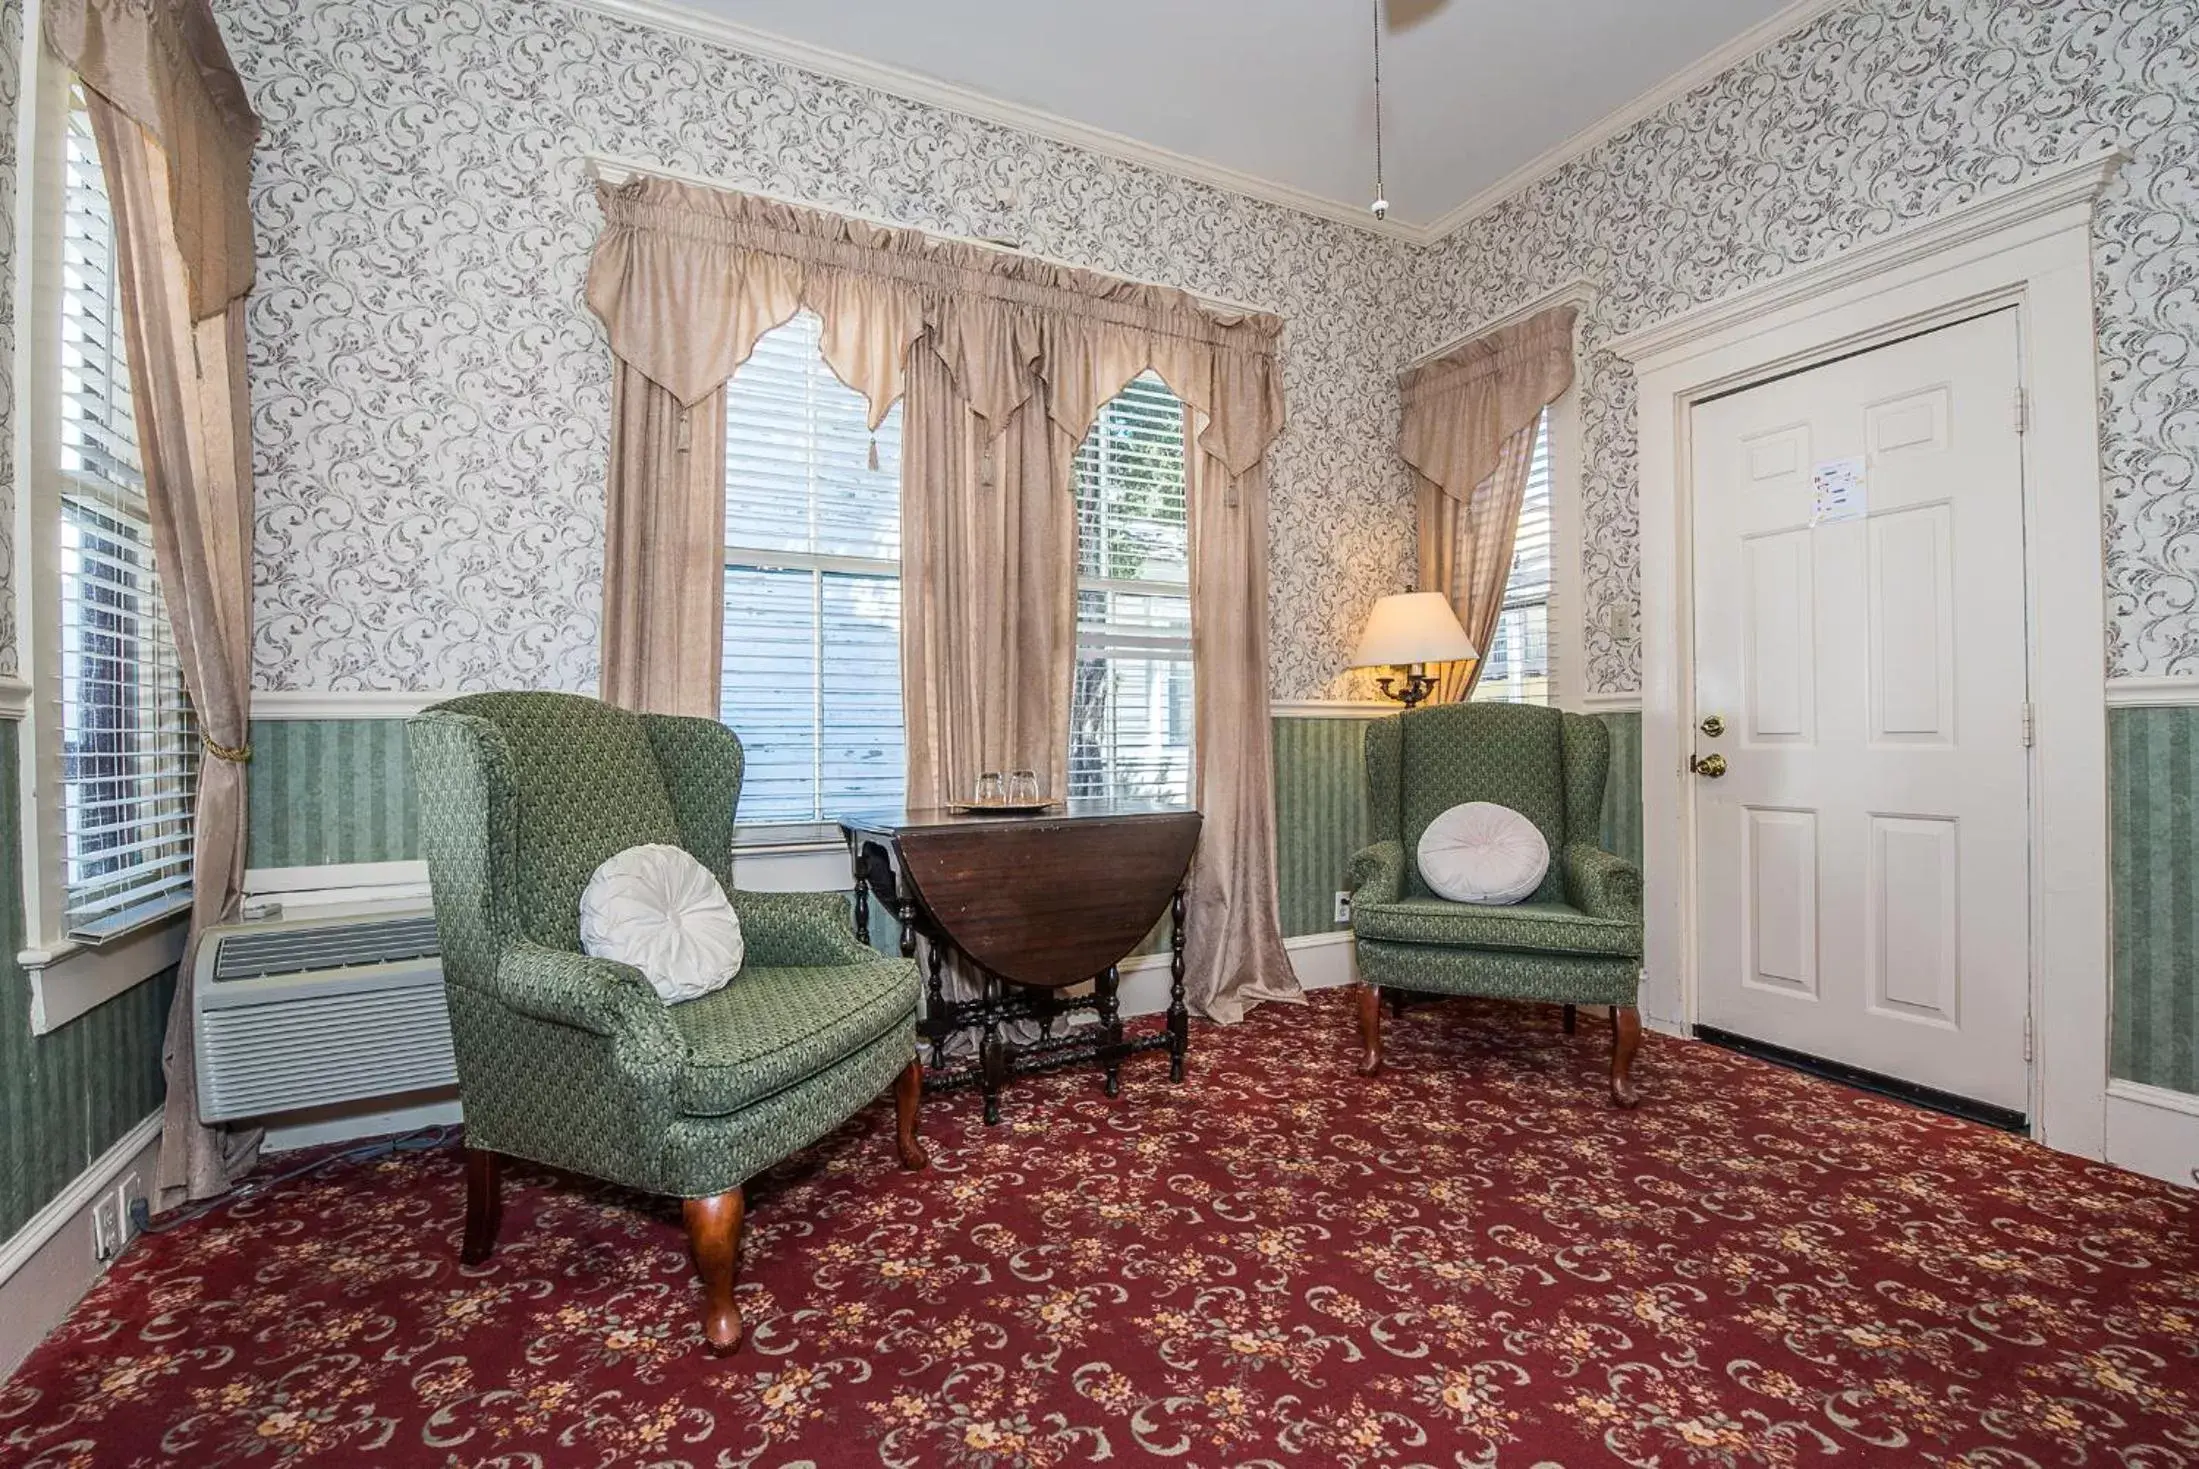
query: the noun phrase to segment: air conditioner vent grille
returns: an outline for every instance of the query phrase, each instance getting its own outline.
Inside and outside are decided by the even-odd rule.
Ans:
[[[225,933],[218,941],[213,978],[220,982],[440,957],[434,917],[430,915],[361,923],[337,923],[323,927]]]

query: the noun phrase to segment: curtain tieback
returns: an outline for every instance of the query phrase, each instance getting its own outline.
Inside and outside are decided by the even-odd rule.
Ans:
[[[202,730],[199,735],[204,750],[218,759],[233,764],[246,764],[252,759],[253,749],[249,741],[238,747],[231,747],[220,744]]]

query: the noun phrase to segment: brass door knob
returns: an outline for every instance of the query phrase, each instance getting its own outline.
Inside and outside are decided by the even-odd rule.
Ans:
[[[1726,729],[1725,722],[1720,715],[1713,714],[1705,717],[1700,724],[1701,731],[1706,737],[1715,738],[1722,736]]]
[[[1727,762],[1721,754],[1714,753],[1707,756],[1694,758],[1691,762],[1691,769],[1696,773],[1706,778],[1714,779],[1722,777],[1727,772]]]

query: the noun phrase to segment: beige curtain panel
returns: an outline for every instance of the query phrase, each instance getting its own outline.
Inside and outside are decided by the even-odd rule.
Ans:
[[[1546,408],[1566,391],[1573,379],[1575,308],[1554,308],[1463,345],[1402,375],[1400,452],[1415,473],[1421,587],[1444,592],[1476,648],[1486,652],[1500,617],[1538,421]],[[1433,697],[1441,703],[1467,699],[1486,659],[1443,666]]]
[[[255,259],[249,196],[252,151],[261,128],[229,59],[207,0],[46,0],[43,26],[49,45],[89,89],[143,128],[164,159],[168,219],[188,286],[188,315],[195,322],[217,315],[251,289]]]
[[[1536,427],[1532,423],[1504,442],[1496,469],[1465,503],[1453,498],[1432,482],[1416,475],[1419,586],[1445,593],[1474,647],[1486,655],[1502,612],[1520,514],[1532,461]],[[1439,665],[1434,702],[1461,702],[1469,698],[1486,663],[1485,657]]]
[[[1265,488],[1258,470],[1283,421],[1276,318],[1218,314],[1185,293],[739,194],[646,177],[599,190],[606,225],[591,266],[586,299],[604,324],[619,374],[607,516],[603,689],[633,707],[711,711],[717,706],[720,637],[698,587],[717,597],[722,539],[723,439],[696,423],[763,334],[806,306],[821,318],[827,365],[868,401],[873,427],[904,396],[902,635],[910,801],[921,805],[962,798],[980,769],[1035,768],[1055,791],[1065,788],[1075,589],[1074,452],[1101,407],[1142,371],[1156,369],[1197,415],[1192,531],[1198,782],[1207,825],[1193,875],[1192,988],[1207,1014],[1232,1020],[1257,999],[1297,993],[1278,932],[1266,685]]]
[[[219,200],[199,200],[194,213],[179,215],[171,207],[179,192],[169,153],[137,115],[94,87],[88,102],[116,223],[121,307],[156,563],[169,608],[184,682],[205,747],[197,784],[191,931],[163,1048],[167,1089],[156,1207],[164,1209],[224,1192],[256,1159],[260,1132],[210,1128],[198,1116],[191,990],[195,951],[205,927],[231,918],[241,897],[246,845],[246,763],[250,755],[252,477],[243,292],[250,282],[251,233],[226,235],[223,249],[239,251],[245,268],[218,278],[194,271],[191,222],[228,217]],[[187,107],[172,77],[153,93],[187,117],[228,117],[211,103]],[[201,172],[193,187],[242,189],[241,176]],[[251,129],[238,125],[247,158]],[[210,299],[203,290],[211,278],[220,282]],[[199,138],[201,162],[212,142]]]

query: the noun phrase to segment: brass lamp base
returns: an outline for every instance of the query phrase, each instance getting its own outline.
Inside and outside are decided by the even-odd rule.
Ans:
[[[1428,676],[1418,666],[1407,671],[1402,689],[1392,687],[1396,682],[1395,675],[1384,675],[1376,680],[1377,687],[1384,697],[1398,700],[1408,710],[1427,700],[1436,689],[1436,680]]]

